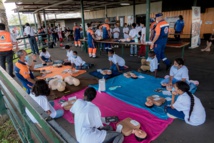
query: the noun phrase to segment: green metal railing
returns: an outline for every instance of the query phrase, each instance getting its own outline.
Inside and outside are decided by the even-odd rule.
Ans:
[[[74,138],[61,127],[55,120],[48,116],[48,115],[23,89],[13,78],[9,76],[7,72],[1,67],[0,68],[0,114],[2,114],[7,113],[11,120],[23,143],[32,143],[36,142],[45,143],[51,142],[52,143],[59,143],[63,142],[70,143],[77,143]],[[28,117],[25,112],[25,108],[29,108],[28,109],[32,114],[38,122],[38,123],[41,127],[31,122],[31,121]]]

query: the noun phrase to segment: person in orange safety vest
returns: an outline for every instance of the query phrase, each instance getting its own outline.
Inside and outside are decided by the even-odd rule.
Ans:
[[[16,39],[14,39],[14,37],[9,33],[11,32],[5,31],[5,24],[1,23],[0,24],[0,65],[5,71],[6,69],[6,62],[8,66],[8,71],[10,76],[13,77],[15,77],[13,73],[13,45],[16,45],[16,50],[18,49],[18,45],[16,41]]]

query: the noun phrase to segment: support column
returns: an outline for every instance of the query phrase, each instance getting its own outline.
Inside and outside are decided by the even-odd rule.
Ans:
[[[197,6],[197,0],[194,0],[193,6]]]
[[[45,9],[43,9],[44,22],[45,28],[47,33],[45,34],[47,34],[47,38],[48,42],[47,45],[50,41],[48,33],[48,29],[46,21]]]
[[[21,20],[19,10],[18,12],[19,24],[20,24],[21,34],[22,38],[24,35],[23,34],[24,30]],[[24,39],[23,38],[24,42],[25,49],[27,49],[26,40]]]
[[[42,26],[42,22],[40,13],[38,11],[36,14],[38,27],[40,28]]]
[[[133,19],[134,23],[136,23],[136,19],[135,6],[136,5],[135,0],[133,0]]]
[[[36,30],[38,30],[38,25],[36,21],[35,14],[33,13],[34,22],[35,24]]]
[[[149,41],[150,29],[150,0],[146,0],[146,41]],[[146,46],[146,59],[148,57],[149,47],[150,46]]]
[[[107,5],[105,5],[105,18],[107,18]]]
[[[81,7],[82,21],[83,35],[84,40],[86,38],[85,25],[84,12],[84,7],[83,0],[81,0]],[[85,41],[84,43],[84,48],[85,52],[87,52],[86,43]]]

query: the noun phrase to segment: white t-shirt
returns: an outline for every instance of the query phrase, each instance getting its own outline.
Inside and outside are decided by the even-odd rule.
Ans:
[[[129,28],[128,27],[124,27],[123,29],[124,39],[129,38],[129,34],[125,34],[124,32],[129,33]]]
[[[103,127],[103,125],[101,119],[101,113],[98,107],[92,103],[90,102],[85,101],[81,99],[78,99],[74,104],[70,110],[74,115],[75,132],[77,141],[80,143],[102,143],[104,140],[107,134],[105,130],[98,130],[99,127]]]
[[[33,100],[37,102],[40,107],[43,107],[41,108],[45,110],[43,111],[47,111],[50,110],[51,112],[50,117],[55,118],[56,114],[56,111],[55,110],[48,101],[47,97],[42,95],[36,96],[35,97],[34,93],[31,93],[29,94]],[[25,108],[26,113],[33,123],[38,123],[38,122],[35,118],[27,108]]]
[[[146,39],[146,28],[144,26],[141,30],[141,40],[145,40],[144,41],[145,43]],[[144,34],[144,38],[143,37]],[[142,38],[143,38],[143,39],[142,39]]]
[[[103,36],[103,32],[99,29],[97,29],[95,33],[96,36],[101,37]]]
[[[28,35],[32,36],[36,35],[34,33],[34,29],[32,27],[28,26],[26,26],[24,30],[24,32],[28,37]]]
[[[84,65],[85,64],[85,60],[84,62],[80,56],[75,57],[77,58],[71,57],[71,63],[75,64],[77,66]]]
[[[136,28],[137,32],[140,32],[142,28],[141,26],[137,26]]]
[[[119,33],[117,33],[121,31],[120,30],[118,27],[115,27],[113,30],[114,33],[115,31],[114,36],[115,40],[117,38],[119,38]]]
[[[172,76],[177,80],[182,80],[184,78],[187,80],[185,81],[189,81],[189,76],[187,67],[183,65],[180,69],[178,69],[174,66],[171,67],[170,72],[170,76]]]
[[[46,53],[41,52],[40,55],[41,58],[42,56],[46,58],[50,58],[51,57],[48,51],[44,52]]]
[[[200,125],[204,123],[206,119],[206,115],[205,110],[200,100],[200,99],[193,95],[194,97],[194,103],[193,110],[190,117],[190,121],[188,121],[190,108],[191,103],[191,99],[187,93],[183,93],[182,95],[179,95],[177,99],[173,105],[173,106],[176,110],[181,111],[184,113],[185,117],[185,122],[188,124],[195,126]]]
[[[129,35],[130,37],[134,39],[137,35],[138,37],[138,31],[135,29],[131,29]]]
[[[68,61],[71,61],[71,59],[73,56],[73,51],[71,50],[66,50],[66,55],[68,59]]]
[[[153,59],[151,58],[147,58],[146,62],[147,61],[150,62],[150,71],[153,72],[158,68],[158,61],[156,57],[156,55]]]
[[[116,54],[112,54],[114,55],[111,57],[110,56],[108,60],[114,63],[114,64],[118,64],[120,66],[125,66],[125,60],[121,57]]]

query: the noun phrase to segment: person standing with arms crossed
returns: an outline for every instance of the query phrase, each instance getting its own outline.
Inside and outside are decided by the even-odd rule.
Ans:
[[[5,24],[1,23],[0,24],[0,65],[5,71],[6,69],[6,63],[7,61],[9,75],[12,77],[16,77],[15,76],[13,73],[13,45],[16,45],[16,50],[18,50],[18,45],[15,38],[9,33],[11,32],[6,31],[5,28]]]
[[[154,30],[154,38],[152,40],[152,44],[151,42],[150,48],[152,51],[153,49],[155,53],[158,60],[159,65],[160,63],[161,59],[162,60],[166,66],[166,70],[170,69],[171,63],[165,56],[165,50],[168,37],[169,29],[169,23],[168,23],[164,20],[163,15],[162,13],[157,13],[156,16],[156,22],[157,22],[156,26]],[[159,66],[158,67],[159,69]]]
[[[31,27],[30,27],[29,23],[26,23],[25,26],[26,26],[24,30],[25,35],[27,36],[31,47],[32,53],[35,54],[39,55],[39,52],[36,40],[34,32],[34,29]]]

